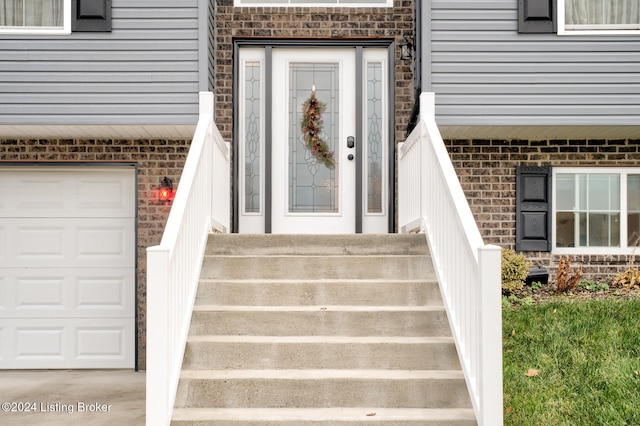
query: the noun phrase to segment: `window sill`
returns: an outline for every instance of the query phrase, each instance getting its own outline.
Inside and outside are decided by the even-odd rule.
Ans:
[[[627,247],[623,248],[617,247],[586,247],[568,248],[564,247],[562,248],[553,248],[551,254],[554,255],[573,255],[571,256],[580,255],[632,255],[637,251],[637,247]]]
[[[557,35],[562,36],[640,36],[640,30],[568,30],[558,29]]]
[[[18,28],[12,27],[10,28],[0,28],[0,35],[70,35],[72,30],[64,28]]]

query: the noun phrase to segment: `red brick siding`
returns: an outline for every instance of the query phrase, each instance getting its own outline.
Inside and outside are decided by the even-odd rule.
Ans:
[[[365,7],[351,8],[333,7],[329,8],[315,7],[233,7],[233,0],[217,0],[215,20],[216,24],[215,33],[216,123],[226,141],[232,139],[232,123],[233,103],[232,94],[233,72],[233,38],[281,38],[304,39],[394,38],[397,44],[401,43],[404,36],[412,36],[413,24],[413,0],[394,0],[393,8],[379,8]],[[395,126],[396,140],[403,140],[413,101],[413,64],[401,61],[399,57],[399,48],[395,51],[395,99],[396,121]]]

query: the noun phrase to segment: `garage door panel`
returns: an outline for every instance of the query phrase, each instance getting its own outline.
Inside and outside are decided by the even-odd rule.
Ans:
[[[55,270],[39,269],[8,268],[1,271],[4,275],[0,281],[0,318],[27,318],[40,317],[57,318],[61,317],[74,318],[83,318],[89,316],[104,318],[135,317],[135,298],[134,289],[135,271],[131,268],[101,268],[77,270],[72,268]]]
[[[15,359],[27,359],[34,358],[39,359],[64,360],[64,326],[56,326],[41,324],[42,325],[26,326],[27,325],[16,326],[14,331],[16,352]]]
[[[88,261],[95,261],[102,262],[106,259],[117,262],[123,266],[133,266],[127,264],[131,259],[134,231],[132,221],[125,219],[117,220],[93,221],[92,226],[79,226],[76,233],[77,243],[77,259],[84,264]]]
[[[12,266],[19,266],[20,261],[25,262],[25,266],[40,266],[39,263],[46,260],[50,262],[63,263],[66,257],[70,255],[69,250],[65,246],[65,234],[67,234],[67,243],[69,243],[68,238],[69,230],[61,223],[43,223],[39,225],[33,224],[26,225],[24,219],[14,220],[8,219],[15,223],[15,238],[10,238],[18,243],[15,246],[14,262]],[[12,262],[10,251],[7,261]],[[17,223],[22,221],[22,225]]]
[[[0,171],[0,185],[9,191],[0,203],[0,217],[135,217],[135,197],[130,196],[135,193],[135,180],[131,179],[134,169],[129,170],[124,174],[122,169],[102,169],[97,173],[95,169],[82,171],[77,168],[71,169],[67,168],[30,170],[22,168],[7,168]]]
[[[74,319],[50,319],[45,323],[40,319],[2,321],[4,334],[12,340],[12,344],[0,347],[3,358],[2,368],[124,368],[131,368],[134,363],[134,332],[132,322],[128,319],[89,319],[79,322]]]
[[[7,240],[14,244],[4,244],[4,252],[0,260],[0,267],[58,268],[63,267],[134,267],[135,225],[133,220],[125,218],[104,218],[99,219],[79,218],[60,218],[36,220],[27,218],[2,219]]]
[[[49,174],[45,172],[26,172],[19,169],[9,168],[0,172],[0,185],[7,189],[4,201],[0,205],[0,217],[18,217],[27,214],[31,215],[38,211],[38,217],[48,217],[54,215],[64,215],[66,194],[72,188],[66,187],[61,174]]]
[[[112,325],[109,327],[78,327],[75,331],[76,333],[77,351],[75,355],[76,359],[83,359],[87,360],[99,358],[101,359],[110,358],[124,358],[125,343],[127,334],[125,327],[116,327]]]
[[[15,310],[29,310],[38,311],[39,314],[44,311],[63,311],[65,308],[65,277],[39,278],[35,278],[31,277],[17,280],[16,285],[17,297]]]

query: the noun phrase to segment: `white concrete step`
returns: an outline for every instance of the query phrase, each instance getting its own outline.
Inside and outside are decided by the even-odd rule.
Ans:
[[[364,280],[387,279],[395,279],[399,277],[410,280],[420,279],[427,280],[434,280],[435,276],[430,256],[424,255],[394,255],[372,256],[361,255],[339,256],[284,255],[264,256],[214,256],[206,255],[203,262],[201,273],[201,280],[246,280],[251,279],[270,280],[275,279],[290,280],[295,279],[300,280],[309,279],[320,280],[359,279]]]
[[[355,279],[305,280],[250,279],[246,280],[201,280],[198,290],[196,303],[204,305],[246,305],[250,303],[265,306],[285,306],[289,305],[314,306],[338,305],[348,301],[349,305],[393,305],[442,306],[442,301],[437,281],[428,281],[420,279],[404,280],[397,278],[385,280],[380,279],[362,280]]]
[[[364,369],[445,370],[460,369],[453,337],[358,337],[334,336],[207,336],[191,336],[187,343],[183,365],[184,370],[263,369],[318,369],[330,366],[334,369]]]
[[[330,408],[314,408],[304,409],[296,408],[234,408],[228,409],[204,408],[174,409],[173,426],[199,425],[234,426],[242,425],[273,426],[285,425],[290,426],[328,426],[332,425],[349,426],[367,425],[386,426],[420,425],[429,426],[471,426],[476,424],[473,409],[419,409],[368,407],[334,407]]]
[[[179,407],[216,408],[232,407],[265,408],[291,407],[302,408],[360,407],[447,408],[471,408],[462,371],[456,370],[418,370],[303,369],[243,370],[184,370],[181,375],[175,404]]]
[[[438,306],[234,306],[198,305],[194,308],[190,329],[190,335],[221,335],[318,336],[450,336],[451,332],[444,307]]]
[[[286,255],[327,256],[372,255],[428,255],[425,235],[421,234],[391,234],[327,235],[274,235],[212,234],[209,239],[206,250],[206,255],[222,255],[261,256]]]

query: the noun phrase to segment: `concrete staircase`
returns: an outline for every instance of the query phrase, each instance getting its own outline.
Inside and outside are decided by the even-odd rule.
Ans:
[[[435,277],[424,235],[375,235],[325,236],[227,235],[217,234],[210,237],[205,257],[174,409],[173,425],[456,425],[476,425],[475,419]]]

